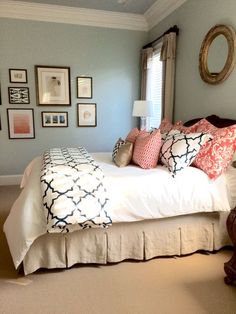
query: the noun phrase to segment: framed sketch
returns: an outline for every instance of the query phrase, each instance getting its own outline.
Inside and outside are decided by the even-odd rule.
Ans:
[[[28,104],[30,103],[29,92],[29,88],[27,87],[8,87],[8,91],[9,101],[10,104]]]
[[[77,104],[77,110],[78,126],[81,127],[96,127],[97,125],[97,113],[96,104],[94,103],[81,103]]]
[[[9,79],[10,83],[27,83],[27,70],[25,69],[9,69]]]
[[[77,98],[91,99],[92,97],[92,77],[77,77]]]
[[[58,112],[44,111],[46,112],[41,112],[42,118],[42,127],[68,127],[68,112]]]
[[[41,66],[35,66],[36,84],[37,105],[48,106],[48,105],[52,106],[71,106],[70,85],[70,67],[63,67]]]
[[[30,139],[35,138],[34,121],[34,110],[32,109],[25,109],[16,108],[12,109],[7,109],[8,123],[8,128],[9,138],[12,139]]]

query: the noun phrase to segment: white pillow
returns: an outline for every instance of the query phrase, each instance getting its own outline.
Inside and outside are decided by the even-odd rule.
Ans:
[[[160,154],[160,158],[162,163],[167,166],[173,177],[182,170],[191,164],[202,146],[213,137],[209,134],[201,133],[192,133],[188,134],[180,133],[176,133],[178,134],[168,135],[166,138],[162,146]]]

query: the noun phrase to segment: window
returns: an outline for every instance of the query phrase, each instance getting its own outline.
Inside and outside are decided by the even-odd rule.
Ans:
[[[160,59],[161,49],[161,43],[160,45],[155,47],[154,53],[149,65],[148,64],[149,69],[147,75],[146,98],[152,102],[153,106],[153,116],[149,118],[148,119],[147,123],[148,129],[153,128],[158,128],[161,122],[162,114],[162,101],[163,79],[163,63]]]

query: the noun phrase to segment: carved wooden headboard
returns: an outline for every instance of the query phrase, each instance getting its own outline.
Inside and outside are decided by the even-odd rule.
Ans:
[[[205,118],[205,119],[209,121],[210,123],[219,128],[221,128],[226,127],[231,125],[236,124],[236,120],[231,119],[221,118],[219,116],[213,115],[211,115]],[[188,121],[184,123],[184,126],[190,126],[194,124],[203,118],[197,118]]]

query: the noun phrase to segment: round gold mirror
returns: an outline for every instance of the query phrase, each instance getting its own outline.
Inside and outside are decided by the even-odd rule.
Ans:
[[[235,64],[236,38],[235,31],[231,26],[221,25],[217,25],[212,28],[209,31],[206,35],[202,43],[200,52],[199,57],[199,69],[201,77],[204,81],[210,84],[217,84],[222,82],[229,76],[233,69]]]

